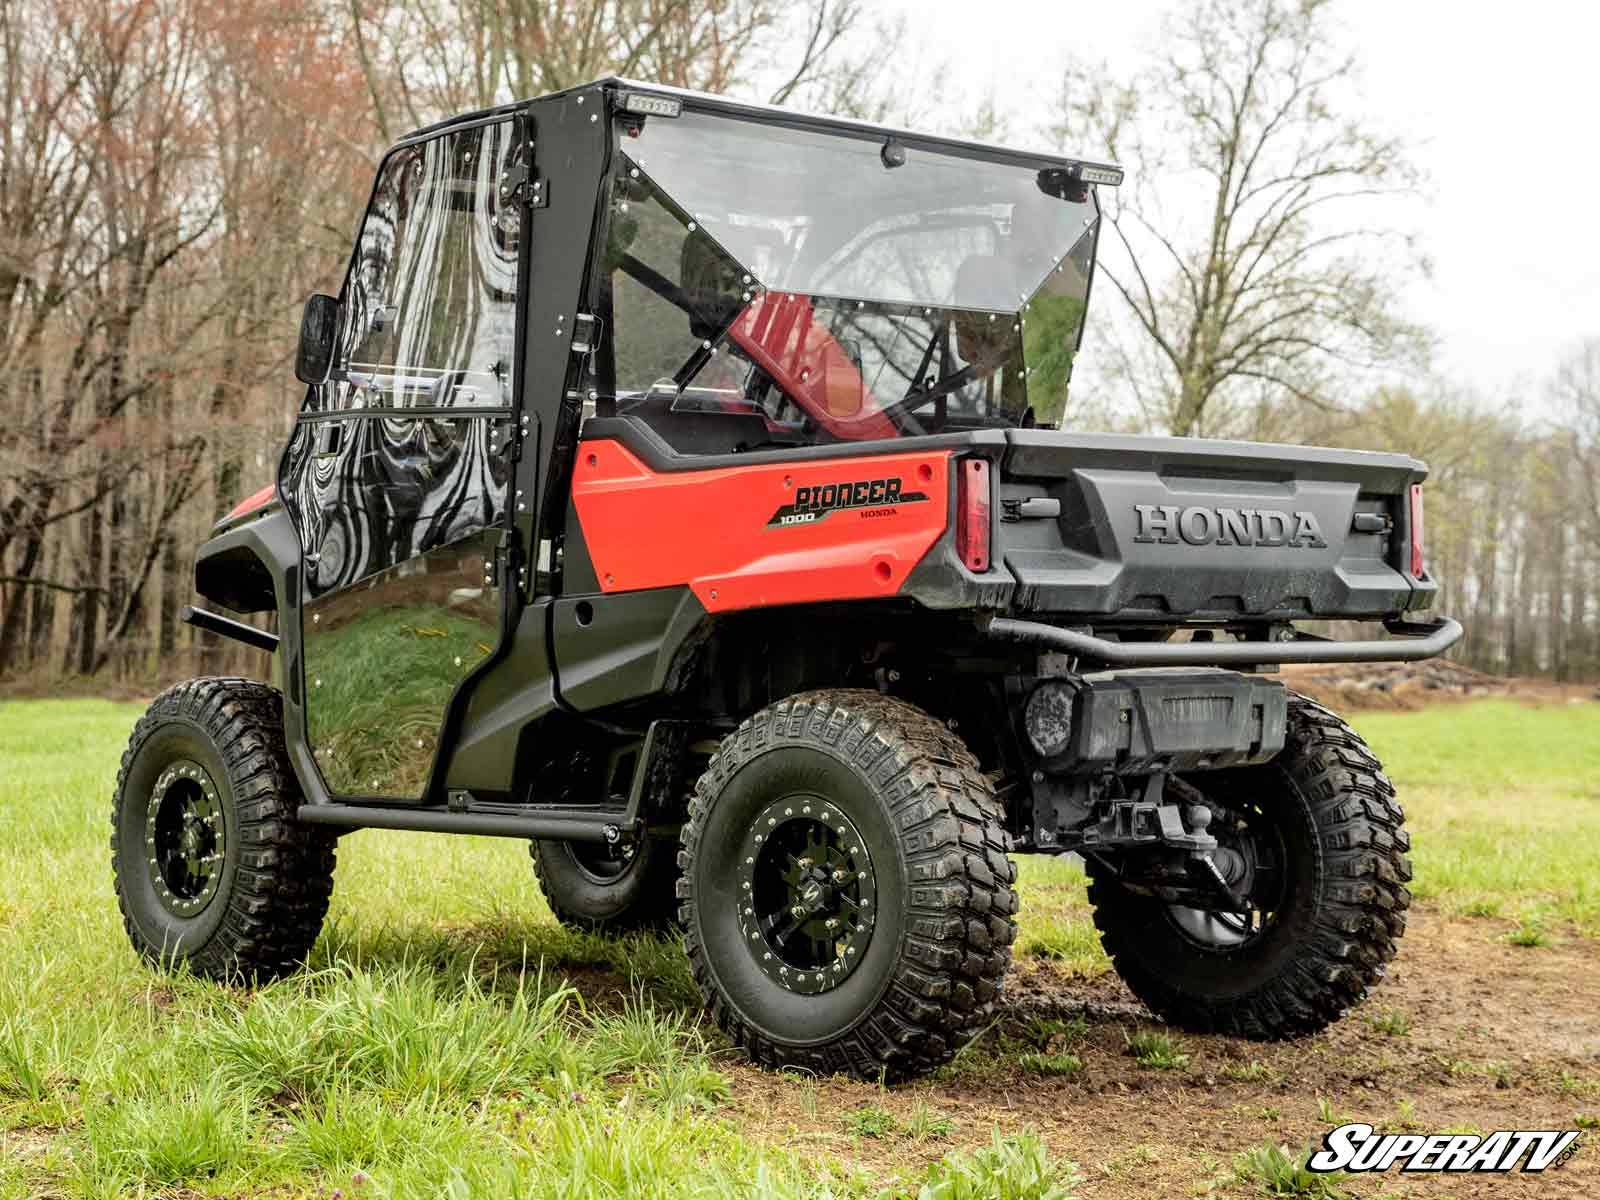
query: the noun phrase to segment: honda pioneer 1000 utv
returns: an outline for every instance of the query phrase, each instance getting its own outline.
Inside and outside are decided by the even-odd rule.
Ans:
[[[190,622],[276,653],[275,686],[235,679],[194,679],[162,695],[134,730],[117,785],[113,859],[126,929],[142,954],[219,978],[270,979],[302,964],[325,917],[339,833],[378,828],[521,837],[559,919],[600,931],[679,925],[696,978],[720,1027],[759,1062],[901,1077],[943,1062],[989,1019],[1007,969],[1017,907],[1012,852],[1080,853],[1104,948],[1137,997],[1174,1024],[1261,1038],[1316,1031],[1362,998],[1395,953],[1409,900],[1408,842],[1392,787],[1361,740],[1334,715],[1269,678],[1277,663],[1424,659],[1460,637],[1456,622],[1409,620],[1435,593],[1422,561],[1421,463],[1402,455],[1056,431],[1088,302],[1101,215],[1096,191],[1121,181],[1115,166],[928,137],[612,79],[426,128],[392,148],[380,167],[339,295],[307,302],[296,366],[307,393],[272,487],[233,510],[197,555],[197,592],[235,613],[276,613],[276,636],[205,610]],[[1300,619],[1381,621],[1395,637],[1339,642],[1296,631]]]

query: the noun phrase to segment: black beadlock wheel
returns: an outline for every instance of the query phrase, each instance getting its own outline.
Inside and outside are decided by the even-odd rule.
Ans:
[[[208,678],[183,682],[158,697],[135,726],[121,764],[114,800],[111,844],[115,889],[129,939],[143,957],[165,968],[181,963],[200,976],[226,981],[265,981],[301,968],[320,931],[332,890],[334,835],[295,823],[300,794],[283,744],[281,696],[269,686],[241,679]]]
[[[687,950],[694,976],[718,1025],[757,1062],[874,1079],[907,1077],[939,1066],[976,1034],[992,1013],[1009,963],[1017,902],[998,800],[968,748],[938,721],[910,704],[869,691],[829,689],[790,697],[756,713],[725,739],[696,788],[681,835],[679,895]]]
[[[1322,1029],[1363,999],[1396,954],[1410,902],[1409,840],[1393,787],[1364,741],[1334,713],[1302,697],[1291,694],[1286,748],[1268,765],[1187,776],[1215,813],[1209,830],[1220,842],[1214,857],[1229,884],[1249,899],[1249,913],[1217,912],[1174,904],[1124,889],[1106,863],[1089,859],[1090,897],[1103,946],[1124,982],[1155,1013],[1180,1028],[1265,1040],[1302,1036]]]
[[[542,894],[558,921],[573,928],[610,934],[637,931],[665,931],[675,926],[677,916],[674,889],[677,873],[671,842],[647,835],[635,841],[611,845],[545,840],[530,841],[529,850]]]

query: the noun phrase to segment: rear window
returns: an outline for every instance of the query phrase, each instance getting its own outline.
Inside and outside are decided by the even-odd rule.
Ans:
[[[1081,331],[1098,216],[1092,194],[1076,200],[1057,173],[908,149],[903,166],[885,167],[879,142],[685,112],[681,118],[618,123],[619,153],[610,195],[601,307],[602,339],[589,387],[599,412],[641,418],[682,453],[715,453],[1053,423],[1060,416]]]

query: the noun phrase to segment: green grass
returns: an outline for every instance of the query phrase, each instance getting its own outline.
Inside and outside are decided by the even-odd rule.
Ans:
[[[867,1178],[828,1155],[774,1150],[743,1137],[729,1108],[730,1081],[702,1027],[698,997],[677,943],[638,935],[616,940],[565,931],[547,913],[521,842],[368,832],[341,840],[333,911],[306,973],[252,993],[150,972],[130,952],[111,893],[107,818],[118,759],[139,707],[93,701],[0,703],[0,1021],[0,1139],[28,1136],[29,1154],[0,1153],[0,1199],[168,1194],[381,1197],[878,1196],[886,1180]],[[968,1152],[957,1149],[937,1171],[888,1180],[886,1195],[963,1196],[1015,1174],[1009,1195],[1048,1196],[1058,1173],[1035,1140],[1002,1138]],[[566,983],[569,971],[612,971],[630,998],[594,1008]],[[886,1130],[916,1141],[949,1136],[954,1123],[929,1108]]]
[[[1295,1152],[1283,1145],[1265,1142],[1240,1153],[1234,1159],[1234,1178],[1269,1196],[1282,1197],[1302,1197],[1311,1200],[1338,1200],[1346,1194],[1337,1181],[1344,1177],[1342,1173],[1324,1174],[1312,1172],[1307,1165],[1312,1149]]]
[[[1180,1040],[1164,1032],[1144,1030],[1125,1035],[1127,1052],[1142,1066],[1164,1070],[1181,1070],[1186,1068],[1191,1060],[1191,1055],[1185,1051]]]
[[[1537,916],[1524,918],[1515,929],[1508,931],[1503,938],[1509,944],[1525,948],[1536,948],[1548,945],[1551,939],[1542,927],[1542,923]]]
[[[1391,1009],[1385,1009],[1368,1014],[1367,1023],[1375,1032],[1391,1037],[1399,1037],[1408,1036],[1410,1029],[1410,1019],[1404,1012]]]
[[[642,936],[613,940],[561,930],[541,901],[521,842],[365,831],[342,840],[331,919],[304,975],[252,993],[148,972],[129,951],[110,890],[107,816],[116,766],[138,706],[83,700],[0,703],[0,1140],[0,1199],[129,1195],[420,1196],[876,1196],[887,1181],[890,1196],[1070,1195],[1076,1172],[1026,1135],[958,1145],[936,1167],[892,1179],[866,1178],[828,1152],[772,1149],[743,1136],[723,1049],[702,1025],[697,994],[676,943]],[[1359,719],[1399,784],[1416,838],[1417,892],[1448,912],[1482,912],[1485,941],[1524,926],[1554,937],[1600,936],[1600,903],[1590,870],[1600,825],[1600,706],[1547,709],[1484,703]],[[1109,969],[1092,931],[1081,869],[1065,860],[1022,859],[1020,948],[1053,971],[1094,978]],[[1039,1021],[1022,1037],[996,1030],[944,1076],[991,1071],[1073,1075],[1086,1024]],[[890,1124],[896,1145],[954,1136],[950,1119],[926,1108]],[[1159,1032],[1143,1051],[1171,1067],[1186,1050]],[[595,972],[607,972],[627,998],[596,1005]],[[847,1147],[836,1116],[815,1119]],[[590,1001],[567,984],[581,978]]]
[[[1050,1076],[1069,1076],[1079,1074],[1083,1069],[1083,1063],[1080,1057],[1068,1052],[1027,1052],[1019,1057],[1019,1065],[1026,1071],[1036,1074]]]
[[[1026,855],[1018,860],[1019,886],[1023,896],[1023,919],[1014,951],[1019,957],[1049,960],[1055,968],[1073,977],[1095,978],[1111,970],[1110,963],[1102,951],[1086,897],[1086,875],[1075,859]]]
[[[1600,937],[1600,882],[1593,869],[1600,830],[1600,702],[1536,707],[1510,701],[1484,701],[1460,705],[1443,705],[1414,713],[1360,714],[1354,723],[1374,747],[1398,787],[1413,838],[1414,892],[1458,914],[1551,919],[1572,924],[1588,937]]]
[[[1262,1083],[1270,1082],[1276,1079],[1278,1073],[1266,1064],[1258,1060],[1251,1060],[1247,1062],[1228,1062],[1223,1064],[1217,1073],[1222,1078],[1233,1082]]]
[[[898,1123],[892,1114],[877,1105],[866,1105],[845,1114],[842,1119],[846,1129],[856,1137],[877,1139],[886,1137],[896,1132],[898,1128]]]
[[[342,624],[326,618],[318,635],[309,640],[306,655],[308,718],[323,768],[371,795],[414,796],[420,794],[443,708],[462,678],[493,648],[483,616],[430,604],[412,607],[362,610]]]
[[[1007,1139],[994,1134],[990,1145],[971,1153],[954,1152],[930,1169],[916,1194],[918,1200],[1069,1200],[1079,1179],[1076,1163],[1052,1159],[1041,1141],[1029,1134]]]

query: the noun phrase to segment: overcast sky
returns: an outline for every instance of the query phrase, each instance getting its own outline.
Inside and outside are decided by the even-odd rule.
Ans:
[[[1593,128],[1600,102],[1600,4],[1529,0],[1514,5],[1408,0],[1343,0],[1336,10],[1364,67],[1366,103],[1377,127],[1407,137],[1430,181],[1426,198],[1395,217],[1414,224],[1435,270],[1431,281],[1418,282],[1406,300],[1412,315],[1439,332],[1441,371],[1494,401],[1537,391],[1562,353],[1580,338],[1600,336],[1600,154]],[[1055,78],[1063,55],[1072,51],[1125,68],[1156,39],[1166,3],[1150,0],[1071,4],[1058,0],[868,0],[887,11],[900,9],[933,58],[951,62],[959,90],[970,99],[992,91],[1004,112],[1025,112],[1043,101],[1032,89]]]

